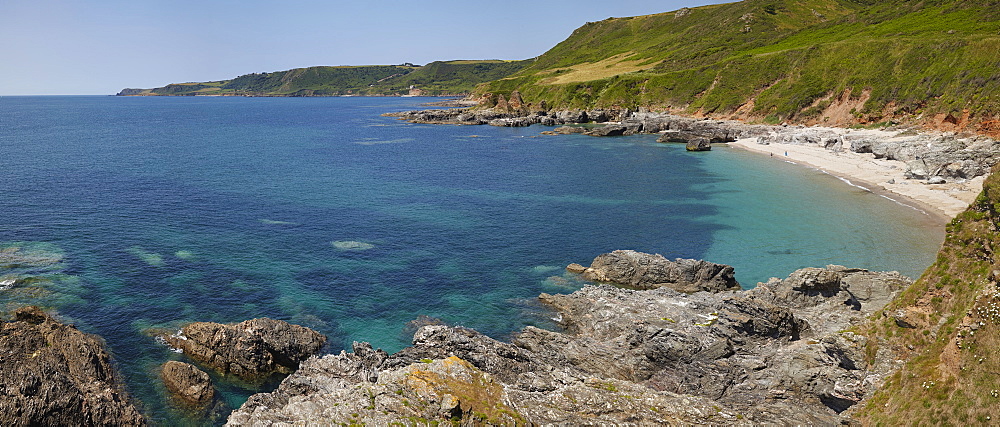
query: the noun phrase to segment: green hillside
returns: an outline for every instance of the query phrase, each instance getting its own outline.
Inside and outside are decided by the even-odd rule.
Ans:
[[[153,95],[176,96],[208,95],[277,96],[330,96],[353,95],[407,95],[412,88],[424,95],[453,95],[470,93],[477,84],[505,77],[523,69],[531,61],[510,61],[488,60],[484,61],[440,61],[421,66],[415,66],[410,64],[378,66],[321,66],[266,73],[246,74],[230,80],[196,83],[171,84],[163,87],[151,89],[127,89],[122,91],[120,95]]]
[[[927,0],[923,1],[777,0],[747,0],[742,2],[688,9],[668,13],[587,23],[518,74],[480,86],[476,93],[488,103],[498,95],[507,96],[516,89],[527,103],[557,108],[648,108],[688,113],[773,121],[792,120],[800,122],[840,120],[844,117],[861,122],[950,113],[958,118],[967,110],[972,117],[989,117],[1000,111],[1000,1]]]
[[[874,358],[879,351],[888,349],[905,358],[906,364],[891,377],[856,415],[870,425],[990,425],[996,422],[996,410],[1000,405],[1000,356],[997,351],[1000,340],[1000,256],[996,246],[1000,239],[1000,176],[995,169],[984,185],[983,192],[967,211],[957,216],[947,227],[946,239],[936,261],[919,280],[876,316],[874,325],[864,332],[869,336],[869,355]]]

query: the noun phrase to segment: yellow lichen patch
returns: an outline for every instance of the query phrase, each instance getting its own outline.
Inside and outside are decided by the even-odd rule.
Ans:
[[[633,55],[633,52],[625,52],[597,62],[577,64],[569,68],[557,69],[545,72],[553,76],[540,81],[540,84],[562,84],[582,82],[602,79],[621,74],[649,69],[656,65],[656,63],[648,63],[646,58],[628,60],[627,58]]]
[[[441,360],[437,360],[430,363],[417,363],[410,366],[403,384],[415,393],[417,398],[425,404],[434,401],[451,401],[458,406],[465,417],[493,424],[512,425],[523,421],[520,415],[505,404],[505,392],[502,386],[489,375],[467,362],[454,356]]]

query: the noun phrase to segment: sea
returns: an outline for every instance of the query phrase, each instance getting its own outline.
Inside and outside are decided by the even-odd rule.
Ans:
[[[44,306],[83,331],[103,336],[131,391],[152,421],[163,425],[223,422],[183,413],[172,405],[157,375],[166,360],[187,360],[155,338],[194,321],[231,323],[265,316],[314,328],[330,338],[326,351],[336,353],[361,340],[393,353],[406,346],[419,322],[468,326],[500,340],[528,325],[554,329],[553,314],[536,301],[540,293],[570,293],[588,284],[564,269],[570,263],[588,264],[596,256],[619,248],[731,264],[744,289],[802,268],[834,264],[878,270],[894,270],[915,278],[931,263],[943,237],[942,225],[920,209],[847,184],[818,170],[719,144],[708,152],[687,152],[682,144],[657,144],[655,135],[598,138],[580,135],[541,136],[544,125],[521,128],[411,124],[381,114],[421,108],[436,98],[253,98],[219,97],[0,97],[0,249],[48,261],[0,269],[0,280],[31,278],[0,289],[5,310],[32,303]],[[236,408],[256,389],[216,376],[225,405]]]

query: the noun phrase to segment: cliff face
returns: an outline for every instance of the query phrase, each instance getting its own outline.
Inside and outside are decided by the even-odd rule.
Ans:
[[[111,358],[98,337],[80,332],[74,327],[60,323],[36,307],[25,307],[14,312],[15,321],[3,323],[0,329],[0,425],[113,425],[127,426],[146,425],[143,417],[130,402],[111,362]]]
[[[878,273],[832,266],[825,269],[802,269],[785,280],[775,279],[752,290],[686,294],[665,288],[641,291],[593,285],[569,295],[542,295],[540,299],[557,311],[563,333],[527,327],[509,343],[497,341],[469,329],[439,325],[424,326],[415,333],[412,346],[390,355],[365,343],[354,344],[354,352],[308,359],[275,392],[255,395],[229,418],[229,425],[326,422],[370,423],[454,421],[459,423],[610,424],[667,425],[671,424],[758,425],[762,423],[829,425],[841,422],[840,413],[869,395],[891,364],[865,358],[866,338],[844,331],[886,303],[910,282],[896,273]]]

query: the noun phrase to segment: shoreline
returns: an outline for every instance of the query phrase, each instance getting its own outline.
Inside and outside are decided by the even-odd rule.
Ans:
[[[944,226],[970,205],[982,190],[985,175],[961,182],[950,182],[943,184],[928,184],[921,180],[905,179],[906,163],[896,160],[876,159],[872,153],[856,153],[848,151],[832,151],[816,145],[787,144],[772,142],[768,144],[758,144],[758,138],[741,138],[727,145],[762,154],[767,154],[778,160],[813,168],[838,178],[847,184],[873,193],[922,212],[939,225]]]

